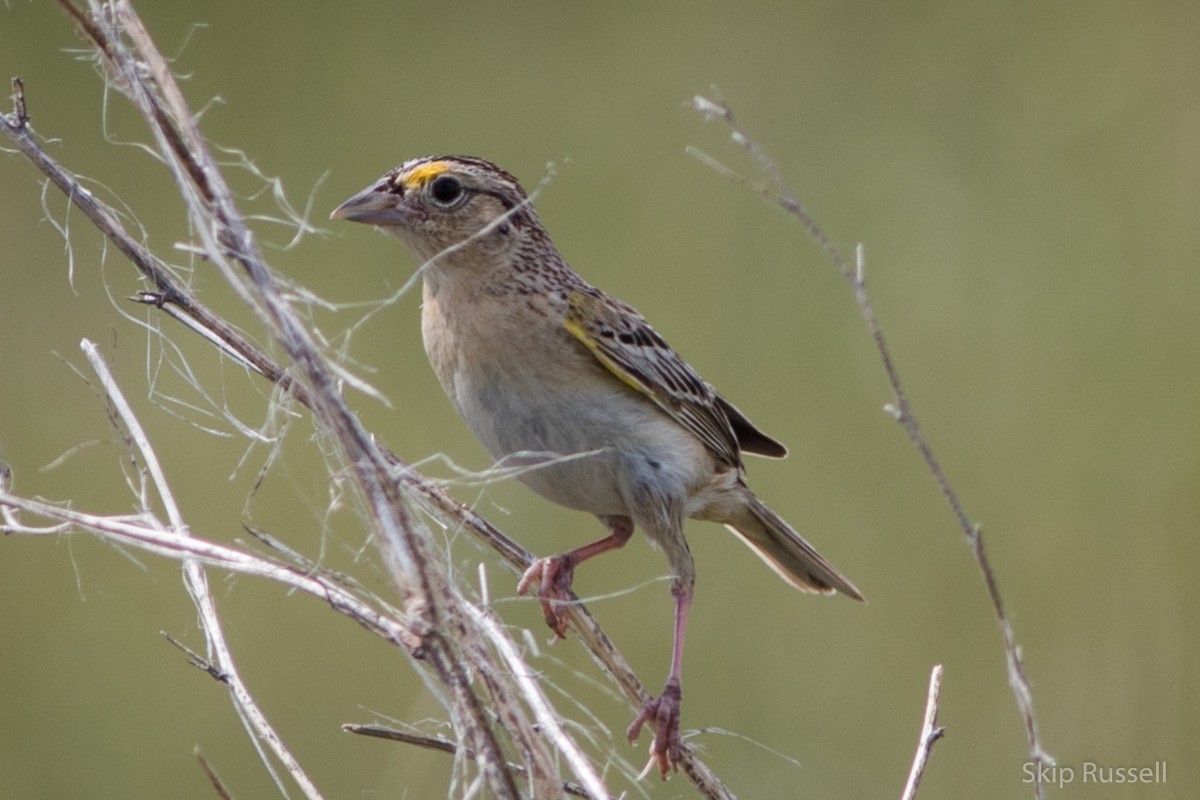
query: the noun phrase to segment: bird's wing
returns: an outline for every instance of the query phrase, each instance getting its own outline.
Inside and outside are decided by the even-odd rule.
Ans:
[[[717,396],[718,402],[731,424],[741,451],[771,458],[784,458],[789,454],[786,446],[762,432],[735,406],[722,397]]]
[[[740,466],[739,442],[726,410],[727,405],[707,383],[682,359],[665,342],[635,310],[591,287],[573,291],[568,300],[568,310],[564,323],[566,330],[585,345],[602,364],[618,378],[652,400],[678,423],[695,435],[720,459],[731,465]]]

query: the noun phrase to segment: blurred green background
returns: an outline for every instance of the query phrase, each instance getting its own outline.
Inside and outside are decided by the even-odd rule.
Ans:
[[[209,140],[247,155],[326,231],[287,248],[293,229],[264,220],[256,226],[277,271],[337,306],[314,314],[313,325],[335,340],[412,273],[399,244],[326,218],[330,209],[405,157],[441,152],[483,155],[535,185],[550,161],[560,169],[537,206],[562,251],[587,278],[638,307],[702,374],[794,453],[786,462],[751,461],[751,484],[865,591],[870,605],[797,595],[716,525],[689,528],[700,575],[689,637],[683,727],[736,794],[756,798],[897,797],[915,745],[930,665],[946,664],[941,721],[949,733],[936,748],[920,798],[1027,797],[1024,736],[982,580],[945,504],[901,430],[881,411],[889,389],[846,286],[792,219],[683,154],[691,143],[754,176],[750,161],[684,103],[716,84],[839,247],[867,246],[869,288],[924,429],[985,536],[1025,656],[1047,749],[1078,775],[1052,798],[1193,798],[1199,793],[1197,519],[1200,514],[1200,6],[1193,2],[695,4],[220,3],[141,3],[143,18],[175,65]],[[279,458],[253,492],[269,451],[236,434],[221,409],[264,427],[263,387],[164,318],[122,300],[142,287],[130,267],[17,155],[0,158],[0,455],[15,471],[15,490],[110,514],[134,508],[103,403],[81,376],[80,338],[98,341],[157,444],[195,534],[222,542],[242,539],[245,519],[326,563],[372,579],[374,557],[352,512],[338,507],[306,418],[294,419]],[[158,631],[202,645],[176,565],[124,554],[83,536],[0,541],[0,797],[212,797],[191,753],[199,747],[239,798],[274,792],[219,685],[186,664]],[[341,722],[392,719],[431,728],[445,716],[409,663],[343,618],[258,580],[212,576],[238,659],[267,712],[328,797],[444,797],[451,760],[338,732]],[[163,255],[189,236],[165,170],[133,144],[148,137],[121,97],[106,95],[65,18],[51,3],[16,1],[0,10],[0,77],[23,76],[34,125],[55,157],[125,203]],[[447,404],[423,358],[416,293],[369,319],[349,341],[349,355],[394,406],[351,393],[367,425],[410,461],[442,453],[469,470],[489,463]],[[641,539],[582,570],[576,585],[638,672],[656,690],[666,673],[671,612],[663,559]],[[503,484],[455,490],[536,553],[552,553],[601,533],[595,521]],[[549,684],[585,699],[599,717],[591,721],[556,693],[559,706],[640,767],[644,750],[620,742],[631,711],[589,682],[597,672],[573,639],[536,659]],[[511,601],[515,578],[478,549],[455,547],[461,570],[487,561],[492,595],[506,622],[546,639],[535,605]],[[1084,786],[1078,772],[1087,760],[1106,765],[1170,764],[1165,786]],[[139,319],[165,326],[209,395],[204,399],[172,373]],[[658,798],[694,796],[685,779],[630,785],[614,773],[610,789]],[[240,320],[246,314],[202,263],[193,277],[205,300]],[[278,214],[269,194],[246,198],[248,213]],[[247,196],[262,185],[234,170]]]

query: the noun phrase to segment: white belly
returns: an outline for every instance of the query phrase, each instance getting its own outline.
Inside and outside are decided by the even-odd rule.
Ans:
[[[576,391],[559,387],[542,393],[518,391],[507,377],[488,375],[484,374],[456,379],[454,403],[470,427],[495,459],[508,466],[531,465],[518,478],[530,488],[556,503],[602,515],[634,516],[630,513],[630,492],[647,491],[683,500],[703,481],[700,472],[708,460],[702,444],[650,402],[613,380]]]
[[[451,402],[492,456],[506,466],[530,465],[518,478],[535,491],[554,502],[601,516],[639,517],[631,509],[665,504],[683,510],[695,493],[711,483],[716,464],[702,443],[643,395],[619,381],[561,327],[543,314],[532,318],[537,330],[529,330],[531,319],[498,312],[487,297],[456,298],[451,316],[426,287],[422,318],[424,338],[430,361]],[[538,347],[527,346],[531,334],[538,336]]]

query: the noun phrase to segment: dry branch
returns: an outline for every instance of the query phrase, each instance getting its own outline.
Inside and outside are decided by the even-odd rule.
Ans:
[[[401,600],[398,608],[378,609],[319,577],[250,554],[171,533],[186,530],[180,518],[165,526],[145,513],[136,520],[96,517],[0,492],[9,530],[36,532],[13,515],[20,509],[137,545],[157,554],[184,559],[190,573],[204,563],[276,579],[321,596],[432,669],[442,687],[462,753],[469,755],[490,795],[515,798],[522,794],[505,752],[512,747],[520,756],[534,796],[558,796],[563,786],[547,743],[557,749],[591,797],[609,796],[593,766],[557,722],[555,712],[532,680],[508,634],[459,594],[428,541],[428,532],[411,512],[419,507],[448,527],[472,532],[519,569],[529,565],[530,554],[374,441],[337,391],[338,369],[327,360],[295,314],[266,263],[170,71],[129,2],[90,2],[87,13],[66,0],[61,5],[96,51],[109,81],[141,112],[185,202],[198,249],[262,322],[269,338],[287,354],[288,362],[280,365],[246,335],[201,304],[165,263],[126,233],[118,217],[43,151],[30,126],[22,87],[16,83],[15,114],[3,118],[3,132],[154,285],[134,299],[165,310],[242,364],[249,366],[310,409],[317,427],[338,443],[341,460],[355,480],[366,521]],[[583,645],[637,708],[648,695],[628,665],[583,606],[575,604],[570,615]],[[682,766],[704,797],[732,797],[711,771],[689,750]],[[222,677],[231,673],[231,661],[216,660]],[[284,750],[275,754],[288,763]]]
[[[980,527],[967,516],[963,505],[925,437],[911,406],[866,288],[864,255],[860,245],[853,268],[784,182],[780,169],[761,146],[736,122],[731,108],[727,104],[696,95],[691,106],[707,118],[720,120],[728,126],[732,141],[749,153],[769,182],[769,186],[757,185],[740,177],[731,169],[692,147],[688,152],[722,174],[753,189],[797,219],[848,283],[875,347],[893,394],[892,402],[885,405],[884,409],[902,425],[910,441],[918,451],[946,500],[975,558],[983,578],[1002,637],[1010,685],[1024,724],[1029,758],[1037,767],[1054,761],[1045,751],[1040,737],[1031,690],[1013,628],[1004,606],[994,571],[986,554]],[[1040,781],[1034,783],[1035,798],[1043,800],[1044,791]]]
[[[901,795],[901,800],[914,800],[934,745],[945,733],[944,729],[937,725],[943,669],[942,664],[935,664],[931,671],[925,711],[917,748],[904,789]]]

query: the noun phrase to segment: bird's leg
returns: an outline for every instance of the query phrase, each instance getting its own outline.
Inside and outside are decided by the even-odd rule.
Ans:
[[[517,586],[517,594],[524,595],[535,582],[540,583],[538,595],[546,622],[559,638],[565,638],[567,627],[567,615],[568,605],[571,601],[571,587],[575,567],[584,561],[605,552],[624,546],[632,536],[634,526],[630,520],[618,519],[609,521],[609,535],[599,540],[559,555],[538,559],[525,571]]]
[[[631,744],[638,738],[643,725],[648,725],[654,732],[654,740],[651,746],[651,760],[656,763],[664,780],[672,767],[676,768],[680,759],[681,739],[679,729],[681,698],[681,670],[687,619],[692,599],[692,583],[678,580],[671,588],[675,599],[675,617],[673,645],[670,670],[662,694],[646,703],[627,731],[627,737]]]

